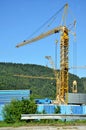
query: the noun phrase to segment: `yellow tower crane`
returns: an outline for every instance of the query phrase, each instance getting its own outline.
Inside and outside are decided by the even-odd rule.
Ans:
[[[16,46],[17,48],[27,44],[29,44],[33,42],[35,42],[50,35],[54,34],[59,33],[61,34],[60,47],[60,89],[59,87],[60,91],[60,97],[62,97],[65,101],[67,104],[67,100],[65,98],[65,94],[68,93],[68,67],[69,69],[68,64],[68,56],[69,42],[69,38],[68,34],[69,32],[68,28],[64,25],[57,27],[44,33],[43,33],[36,37],[29,40],[25,40],[17,45]],[[67,11],[68,5],[68,4],[66,4],[64,10],[64,14],[65,16]],[[65,17],[64,15],[63,20]]]
[[[58,99],[59,95],[60,87],[60,83],[57,70],[56,71],[55,65],[51,57],[52,56],[45,56],[46,59],[48,59],[51,65],[54,72],[55,77],[56,81],[56,100],[58,104],[59,102],[59,97]]]
[[[52,56],[45,56],[46,59],[48,59],[53,69],[56,81],[56,100],[53,101],[54,104],[63,104],[61,103],[66,104],[63,98],[63,97],[60,96],[60,77],[58,72],[55,67],[55,65],[51,57]]]
[[[60,53],[60,59],[61,57],[60,64],[60,96],[64,98],[65,97],[65,93],[68,93],[68,67],[69,69],[68,64],[68,49],[69,43],[68,30],[66,26],[59,26],[61,27],[57,27],[51,30],[36,37],[31,39],[32,40],[27,40],[17,45],[16,47],[18,47],[31,43],[41,39],[55,33],[63,32],[61,33],[61,37],[60,50],[61,50]]]

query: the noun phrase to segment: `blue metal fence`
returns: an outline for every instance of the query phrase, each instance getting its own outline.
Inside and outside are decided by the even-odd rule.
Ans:
[[[82,104],[82,106],[78,105],[60,105],[60,108],[61,114],[86,114],[86,105],[83,106]],[[56,105],[57,106],[59,105],[49,104],[37,104],[38,107],[37,108],[38,112],[43,112],[44,110],[46,114],[54,114],[55,112]]]
[[[2,112],[4,105],[10,102],[11,102],[12,99],[16,99],[21,100],[23,98],[29,98],[30,96],[30,90],[0,90],[0,120],[3,120],[2,113]]]
[[[29,98],[30,96],[30,90],[0,90],[0,120],[3,120],[2,113],[3,106],[7,103],[9,103],[12,99],[16,99],[21,100],[23,98]],[[61,113],[62,114],[86,114],[86,105],[81,105],[83,106],[77,105],[60,105]],[[47,104],[52,100],[47,100],[43,99],[45,100],[39,100],[42,102],[39,104],[37,104],[37,110],[39,113],[43,113],[43,111],[47,114],[54,114],[55,112],[55,108],[59,105],[51,104]],[[45,104],[40,104],[43,102]]]

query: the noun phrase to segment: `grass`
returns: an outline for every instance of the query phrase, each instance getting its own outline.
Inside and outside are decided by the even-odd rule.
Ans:
[[[86,125],[86,120],[80,120],[72,121],[68,121],[54,120],[39,120],[41,121],[35,120],[37,121],[32,121],[28,122],[24,121],[13,123],[7,123],[3,121],[0,122],[0,127],[14,127],[27,126],[38,126],[42,125],[43,126],[44,125],[45,126],[49,125],[54,126],[64,126],[68,125],[66,126],[70,125],[68,126],[72,125],[70,126],[74,125],[72,126],[81,125]]]
[[[25,121],[21,122],[11,123],[7,123],[3,121],[0,121],[0,127],[17,127],[22,126],[26,126],[27,124]]]

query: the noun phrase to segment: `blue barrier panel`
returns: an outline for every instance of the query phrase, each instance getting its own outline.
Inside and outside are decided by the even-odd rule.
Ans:
[[[55,105],[51,104],[47,105],[46,103],[44,106],[44,109],[45,113],[50,114],[56,113],[55,112]]]
[[[37,104],[37,112],[42,113],[43,113],[44,109],[44,105],[42,104]]]
[[[61,114],[83,114],[83,106],[75,105],[62,105],[60,106],[61,110]],[[84,107],[84,109],[85,109],[85,108]]]
[[[86,105],[81,106],[83,107],[83,114],[86,114]]]
[[[61,111],[61,114],[66,114],[66,106],[65,105],[61,105],[60,107]]]
[[[21,100],[23,98],[29,98],[30,96],[30,90],[0,90],[0,103],[9,103],[12,99],[16,99]]]
[[[83,107],[81,106],[72,106],[72,113],[75,114],[83,114]]]
[[[0,121],[3,121],[2,111],[4,106],[4,104],[0,104]]]
[[[72,106],[71,105],[67,105],[66,108],[66,114],[72,114],[73,113],[72,110]]]

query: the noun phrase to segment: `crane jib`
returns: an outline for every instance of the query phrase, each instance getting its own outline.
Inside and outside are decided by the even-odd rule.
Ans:
[[[63,29],[65,27],[57,27],[53,29],[41,34],[38,36],[29,40],[25,40],[16,46],[17,48],[24,45],[37,41],[48,36],[52,34],[57,33]]]
[[[19,44],[15,46],[17,47],[17,48],[24,45],[37,41],[48,36],[52,34],[57,33],[61,31],[65,31],[64,30],[66,31],[68,29],[64,26],[59,26],[61,27],[57,27],[44,33],[43,33],[36,37],[29,40],[25,40]]]

